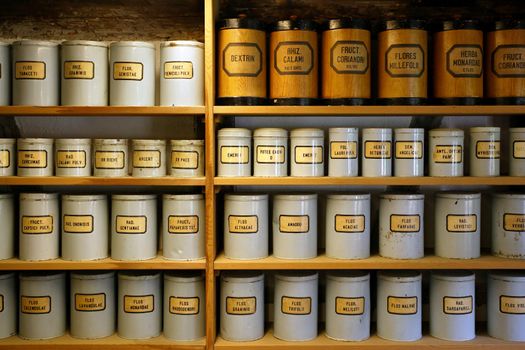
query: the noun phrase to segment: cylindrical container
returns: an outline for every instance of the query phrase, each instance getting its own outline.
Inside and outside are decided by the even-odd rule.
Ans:
[[[406,271],[382,271],[378,272],[377,285],[377,335],[381,338],[394,341],[418,341],[422,336],[422,313],[421,309],[422,303],[421,297],[422,283],[422,276],[419,272],[404,270]]]
[[[525,176],[525,128],[509,128],[509,176]]]
[[[492,207],[492,228],[491,232],[492,240],[492,254],[500,257],[519,259],[525,259],[525,195],[521,194],[502,193],[500,194],[493,194]]]
[[[50,193],[20,193],[19,226],[19,259],[33,261],[57,259],[59,257],[60,231],[60,223],[58,194]]]
[[[500,127],[474,127],[470,129],[470,176],[500,176]]]
[[[433,272],[431,277],[430,298],[430,335],[437,338],[452,341],[463,341],[475,339],[475,277],[474,273],[463,271],[446,271],[444,272]]]
[[[301,20],[291,19],[278,21],[273,25],[270,37],[270,97],[274,104],[287,105],[307,105],[315,103],[318,97],[318,36],[316,23],[310,20]]]
[[[481,196],[479,193],[437,193],[435,199],[434,224],[435,246],[435,254],[438,256],[448,258],[467,259],[480,258],[480,218]]]
[[[424,254],[424,194],[384,194],[380,196],[379,223],[379,254],[384,257],[396,259],[416,259],[423,258]]]
[[[330,272],[326,277],[326,305],[325,309],[326,335],[330,338],[337,340],[348,341],[360,341],[368,339],[370,335],[371,303],[370,300],[370,273],[359,271],[345,271],[343,272]]]
[[[424,146],[424,129],[420,128],[396,128],[394,131],[394,176],[401,177],[415,177],[424,175],[424,155],[425,151]]]
[[[341,259],[364,259],[370,257],[370,206],[371,198],[370,194],[333,194],[327,196],[326,207],[325,232],[326,236],[326,254],[328,257]]]
[[[253,134],[254,164],[254,170],[253,175],[256,176],[276,177],[287,176],[288,164],[288,133],[286,129],[272,128],[261,128],[255,130]]]
[[[371,96],[370,65],[371,39],[370,24],[368,20],[359,18],[330,19],[324,24],[322,36],[322,98],[330,105],[361,105],[367,103]]]
[[[392,154],[391,150],[392,142],[392,130],[387,128],[365,128],[362,132],[362,176],[367,177],[377,177],[392,176]]]
[[[125,139],[94,139],[93,143],[94,145],[94,156],[93,158],[94,176],[109,177],[123,177],[128,175],[128,141]]]
[[[18,318],[19,322],[18,333],[21,338],[34,340],[55,338],[63,335],[66,331],[67,304],[66,291],[66,274],[54,272],[40,273],[24,273],[19,275],[19,309]]]
[[[15,157],[16,149],[16,144],[17,140],[13,138],[0,138],[0,176],[14,176],[16,173]],[[0,63],[0,70],[2,69],[1,62]],[[2,77],[0,75],[0,86]],[[1,45],[0,50],[1,52]]]
[[[62,243],[62,258],[65,260],[95,260],[105,258],[109,256],[109,236],[108,203],[106,195],[62,195],[62,209],[61,213],[62,217],[61,233]]]
[[[16,309],[17,301],[17,286],[15,273],[9,272],[2,272],[0,275],[0,339],[11,337],[16,334],[17,328],[17,307]]]
[[[307,259],[317,257],[317,194],[291,194],[289,195],[275,195],[273,199],[273,255],[278,258],[285,259]]]
[[[139,106],[151,106],[155,105],[155,47],[152,43],[136,41],[122,41],[110,43],[110,105]]]
[[[162,330],[162,305],[161,274],[148,272],[120,272],[118,275],[118,291],[117,332],[120,337],[128,339],[145,339],[159,336]]]
[[[155,257],[157,253],[157,199],[155,195],[112,195],[111,236],[111,258],[118,260],[147,260]]]
[[[161,43],[160,48],[160,106],[204,106],[204,44],[198,41],[186,40],[180,40],[178,41],[170,41]]]
[[[434,34],[433,91],[433,97],[446,104],[478,104],[483,99],[483,32],[479,20],[470,20],[458,19],[456,20],[447,20],[440,23],[438,29]]]
[[[137,177],[158,177],[166,175],[166,144],[165,140],[132,140],[132,176]]]
[[[328,176],[337,177],[358,176],[358,155],[359,151],[358,140],[358,128],[329,128],[329,151],[328,172]]]
[[[486,67],[485,71],[486,77],[486,97],[494,101],[499,104],[525,104],[525,82],[523,68],[525,61],[524,49],[525,45],[525,20],[507,18],[509,19],[497,20],[487,34],[487,43],[485,53],[485,57]]]
[[[171,140],[170,143],[171,147],[170,160],[169,175],[177,177],[204,177],[204,140]]]
[[[292,153],[291,170],[290,169],[291,176],[324,176],[324,132],[320,129],[310,128],[292,129],[290,136],[290,148]]]
[[[463,130],[457,129],[434,129],[429,131],[429,176],[463,176],[464,152],[464,134]]]
[[[487,327],[489,336],[509,341],[525,342],[525,332],[523,332],[525,325],[525,274],[521,271],[512,272],[508,271],[502,272],[491,272],[488,276],[487,310],[488,318]]]
[[[218,131],[218,176],[230,177],[241,176],[251,176],[251,131],[243,128],[224,128]]]
[[[56,154],[55,159],[55,176],[91,176],[91,139],[55,139],[55,150]]]
[[[0,42],[0,91],[2,91],[0,95],[0,105],[5,106],[10,105],[11,101],[11,54],[10,45],[6,42]]]
[[[422,104],[427,97],[427,67],[428,63],[427,34],[424,20],[388,20],[384,22],[378,36],[378,64],[378,98],[387,104]]]
[[[227,258],[247,260],[264,258],[268,256],[269,239],[268,228],[268,194],[226,194],[224,198],[224,253]]]
[[[97,41],[74,40],[72,41],[66,41],[61,44],[61,104],[66,105],[89,106],[107,106],[108,102],[108,46],[106,43]]]
[[[178,341],[192,341],[205,337],[205,332],[206,306],[204,277],[201,272],[172,272],[164,274],[164,292],[163,333],[165,337]]]
[[[17,142],[17,176],[53,176],[54,163],[53,160],[53,139],[45,138],[20,138]]]
[[[292,272],[280,272],[275,275],[274,308],[274,325],[273,334],[276,338],[287,341],[305,341],[317,338],[318,332],[318,273],[306,271],[294,271]]]
[[[229,341],[252,341],[264,337],[264,274],[252,271],[234,271],[221,273],[220,320],[220,333],[221,337]]]
[[[115,287],[115,272],[94,272],[71,273],[70,282],[70,333],[72,337],[86,339],[95,339],[107,337],[115,333],[116,318]]]
[[[264,104],[267,98],[266,75],[266,64],[267,60],[266,53],[267,49],[265,27],[259,20],[252,18],[238,17],[240,18],[229,18],[219,21],[218,28],[218,39],[217,43],[218,51],[218,85],[217,100],[218,104],[231,105],[255,105]]]
[[[13,43],[13,78],[12,82],[13,105],[48,106],[55,106],[60,104],[60,88],[59,77],[60,73],[59,60],[59,50],[57,42],[44,41],[22,40]]]
[[[163,257],[175,260],[194,260],[204,258],[205,254],[205,208],[204,195],[200,194],[163,194],[162,219],[162,241]]]
[[[15,217],[15,213],[14,196],[11,194],[0,194],[0,220],[1,224],[0,233],[0,242],[3,242],[0,245],[0,260],[9,259],[15,257]]]

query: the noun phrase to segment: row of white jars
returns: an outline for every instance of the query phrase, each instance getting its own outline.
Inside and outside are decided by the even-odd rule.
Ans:
[[[0,105],[20,105],[49,106],[59,105],[104,106],[108,105],[143,106],[155,106],[156,58],[154,43],[134,41],[115,42],[110,44],[108,58],[108,45],[103,42],[79,40],[61,42],[61,51],[58,43],[49,41],[22,40],[12,43],[12,56],[10,52],[10,45],[4,42],[0,43]],[[204,73],[203,44],[196,41],[169,41],[160,43],[160,69],[159,100],[161,106],[204,106]]]
[[[318,194],[279,194],[273,196],[273,209],[270,227],[269,194],[231,194],[224,196],[224,248],[225,256],[232,259],[258,259],[268,257],[270,233],[272,233],[273,256],[284,259],[307,259],[316,257],[318,253]],[[460,193],[442,192],[435,195],[434,219],[435,255],[448,258],[467,259],[478,258],[480,254],[481,210],[481,193]],[[370,257],[371,223],[371,194],[333,194],[327,196],[324,225],[326,256],[342,259],[364,259]],[[424,257],[424,194],[394,194],[386,193],[379,195],[379,216],[378,220],[379,254],[384,257],[396,259],[416,259]],[[525,259],[525,194],[493,194],[492,205],[492,253],[497,256],[520,259]]]
[[[59,211],[59,194],[47,193],[21,193],[19,204],[18,255],[21,260],[35,261],[56,259],[60,256],[67,261],[96,260],[109,257],[118,260],[144,260],[156,257],[158,250],[157,195],[112,195],[111,200],[111,212],[106,195],[63,195]],[[173,260],[193,260],[205,258],[205,203],[203,194],[163,194],[162,198],[161,233],[162,257]],[[0,219],[2,226],[0,233],[0,260],[15,257],[16,226],[14,196],[10,194],[2,194],[0,198]]]
[[[416,128],[404,128],[394,129],[394,139],[391,128],[362,128],[361,146],[359,151],[359,132],[357,128],[329,128],[329,150],[325,152],[324,132],[320,129],[305,128],[292,130],[290,134],[290,144],[288,153],[288,130],[276,128],[266,128],[256,129],[253,134],[253,151],[251,130],[240,128],[225,128],[218,131],[218,176],[251,176],[253,162],[253,176],[288,176],[288,163],[290,163],[290,176],[325,176],[325,155],[328,154],[328,176],[339,177],[358,176],[359,170],[358,160],[361,152],[361,175],[367,177],[389,176],[410,177],[424,175],[424,160],[425,156],[424,129]],[[464,153],[464,131],[457,129],[434,129],[429,131],[429,176],[463,176]],[[470,176],[500,176],[500,127],[475,127],[470,129]],[[510,176],[525,176],[525,128],[511,128]]]
[[[376,310],[377,335],[384,339],[398,341],[416,341],[422,337],[422,273],[411,271],[383,271],[378,273]],[[369,338],[371,316],[370,273],[356,271],[329,272],[326,277],[325,309],[326,337],[342,341],[361,341]],[[430,335],[444,340],[461,341],[475,339],[475,274],[465,271],[436,271],[432,273],[430,291]],[[314,272],[276,272],[274,283],[273,312],[273,335],[277,338],[288,341],[306,341],[318,337],[318,294],[318,274]],[[251,341],[261,338],[264,334],[265,309],[264,290],[264,274],[257,272],[230,272],[221,274],[220,321],[220,333],[222,338],[232,341]],[[525,341],[525,298],[523,294],[525,287],[525,274],[521,272],[492,272],[488,280],[488,332],[490,336],[506,340]]]
[[[165,337],[178,341],[190,341],[205,337],[205,295],[204,278],[201,272],[174,272],[164,273],[164,286],[162,291],[161,274],[153,272],[118,272],[118,286],[116,290],[115,272],[76,272],[70,274],[69,298],[67,297],[66,280],[66,273],[49,272],[45,273],[20,273],[18,289],[15,273],[0,273],[0,295],[2,302],[0,312],[0,339],[18,334],[23,339],[49,339],[64,335],[69,317],[69,333],[72,337],[86,339],[96,339],[110,336],[116,332],[121,337],[131,339],[143,339],[159,336],[162,330]]]
[[[165,140],[131,140],[131,151],[128,151],[128,139],[94,139],[92,144],[92,139],[61,139],[39,138],[21,138],[17,139],[0,139],[0,176],[54,176],[92,176],[113,177],[128,176],[131,168],[131,175],[137,177],[158,177],[167,175],[177,177],[204,177],[204,140],[170,140],[168,148]]]

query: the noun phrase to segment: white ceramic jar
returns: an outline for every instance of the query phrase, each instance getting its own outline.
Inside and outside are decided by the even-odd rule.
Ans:
[[[93,158],[94,176],[107,177],[121,177],[128,176],[128,140],[124,139],[96,139],[93,141],[94,147],[94,156]]]
[[[251,131],[243,128],[224,128],[218,131],[218,176],[230,177],[241,176],[251,176]]]
[[[62,245],[62,258],[65,260],[79,261],[84,260],[96,260],[105,258],[109,256],[109,234],[108,203],[106,195],[62,195],[62,209],[61,213],[62,217],[61,233]]]
[[[464,134],[463,130],[457,129],[434,129],[429,131],[429,176],[463,176],[464,160]]]
[[[154,258],[157,253],[157,199],[155,195],[112,195],[111,234],[111,258],[118,260],[145,260]]]
[[[152,43],[137,41],[112,42],[109,49],[110,63],[110,106],[151,106],[155,105],[155,47]]]
[[[329,128],[329,151],[328,172],[328,176],[335,177],[339,177],[358,176],[358,157],[359,153],[358,138],[358,128]]]
[[[370,257],[370,206],[371,198],[370,194],[332,194],[327,196],[326,207],[325,232],[326,256],[339,259],[364,259]]]
[[[83,177],[91,176],[91,139],[55,139],[55,175],[58,176],[85,176]]]
[[[60,104],[60,88],[59,77],[60,73],[59,60],[59,49],[57,43],[48,41],[22,40],[13,43],[13,70],[12,83],[13,105],[48,106],[55,106]]]
[[[17,330],[17,279],[15,273],[11,272],[0,272],[0,339],[8,338],[16,334]]]
[[[401,177],[415,177],[424,175],[424,154],[425,150],[424,145],[424,129],[420,128],[396,128],[394,131],[394,176]]]
[[[493,255],[509,258],[520,259],[525,259],[525,195],[521,194],[502,193],[500,194],[493,194],[492,205],[492,228],[491,233],[492,239],[492,243],[491,247]]]
[[[253,176],[278,177],[287,176],[288,166],[288,130],[277,128],[261,128],[255,130],[253,134],[254,164]]]
[[[383,177],[392,175],[392,130],[387,128],[366,128],[362,130],[362,176],[367,177]]]
[[[525,176],[525,128],[509,128],[509,176]]]
[[[177,41],[169,41],[161,43],[160,48],[160,106],[204,106],[204,44],[198,41],[184,40]]]
[[[162,219],[162,241],[163,257],[172,260],[193,260],[200,259],[205,257],[205,206],[204,195],[200,194],[163,194]]]
[[[17,140],[13,138],[0,138],[0,176],[14,176],[16,173],[15,155],[16,153],[16,144]],[[2,68],[0,62],[0,70]]]
[[[165,140],[132,140],[132,176],[137,177],[157,177],[166,176],[166,144]]]
[[[17,176],[53,176],[54,162],[53,146],[54,140],[47,138],[20,138],[17,142]]]
[[[170,143],[171,147],[170,158],[169,175],[176,177],[204,177],[204,140],[171,140]]]
[[[470,129],[470,176],[500,176],[500,154],[501,150],[500,143],[500,127],[474,127]]]
[[[61,47],[61,105],[92,106],[108,106],[108,44],[99,41],[73,40],[62,42]]]
[[[324,176],[324,133],[322,129],[309,128],[293,129],[290,134],[291,166],[290,175],[299,177],[308,176]]]
[[[0,222],[2,223],[0,229],[0,242],[2,242],[0,245],[0,260],[9,259],[15,257],[15,230],[16,232],[15,223],[15,213],[14,196],[11,194],[0,194]]]
[[[19,226],[19,258],[22,260],[36,261],[57,259],[59,257],[60,231],[60,223],[58,194],[50,193],[20,193]]]
[[[11,53],[10,44],[6,42],[0,41],[0,98],[0,105],[7,106],[11,104]]]

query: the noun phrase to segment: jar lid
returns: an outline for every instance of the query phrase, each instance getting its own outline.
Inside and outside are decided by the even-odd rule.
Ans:
[[[152,200],[156,200],[157,196],[153,194],[140,194],[136,195],[128,194],[123,194],[119,195],[115,194],[111,196],[112,200],[129,201],[133,201]]]
[[[202,281],[204,280],[204,276],[202,272],[198,271],[172,271],[168,272],[164,272],[164,279],[165,280],[182,283],[186,283]]]
[[[1,193],[0,195],[0,199],[11,199],[15,196],[13,194],[9,193]]]
[[[128,144],[128,140],[126,139],[94,139],[93,141],[95,145],[126,145]]]
[[[0,144],[15,144],[17,140],[16,138],[0,138]]]
[[[160,47],[187,47],[191,47],[204,48],[204,43],[198,41],[190,40],[177,40],[173,41],[169,41],[161,42]]]
[[[378,271],[378,279],[395,282],[401,283],[412,282],[417,282],[422,280],[422,275],[419,271],[403,270],[390,270],[386,271]]]
[[[315,137],[320,138],[324,137],[324,133],[323,130],[316,128],[300,128],[298,129],[293,129],[290,134],[291,138],[298,137]]]
[[[423,128],[395,128],[394,131],[395,135],[401,134],[420,135],[424,135],[425,129]]]
[[[499,198],[513,200],[511,199],[521,200],[525,200],[525,194],[517,193],[494,193],[491,195],[495,198]]]
[[[58,193],[20,193],[20,197],[19,195],[20,200],[28,200],[41,201],[58,199]]]
[[[107,272],[95,271],[83,271],[81,272],[77,272],[71,273],[71,279],[84,280],[95,280],[108,279],[112,279],[116,276],[114,271]]]
[[[423,194],[414,194],[394,193],[386,193],[379,195],[380,199],[391,200],[424,200],[425,195]]]
[[[357,194],[329,194],[326,196],[328,199],[337,200],[370,200],[372,196],[368,193],[363,194],[359,194],[355,193]]]
[[[59,43],[51,41],[37,40],[30,40],[24,39],[26,40],[21,40],[13,42],[12,45],[15,46],[40,46],[55,47],[59,45]]]
[[[313,271],[279,271],[279,272],[275,274],[275,279],[278,280],[294,282],[296,282],[318,280],[318,273]]]
[[[464,136],[464,131],[460,129],[450,128],[436,128],[438,129],[433,129],[429,131],[429,136],[436,136],[453,137]]]
[[[107,196],[102,194],[98,195],[69,195],[65,194],[63,195],[62,196],[62,200],[65,201],[78,201],[82,202],[87,201],[85,202],[92,201],[103,200],[107,200]]]
[[[472,271],[458,270],[449,270],[447,271],[436,271],[432,272],[432,279],[447,281],[454,282],[460,282],[475,281],[475,275]]]
[[[339,127],[335,128],[328,128],[329,134],[339,133],[348,134],[352,133],[357,134],[358,132],[358,128],[354,128],[350,127],[349,128],[343,127]]]
[[[156,273],[139,271],[128,271],[124,272],[119,272],[118,275],[118,279],[121,280],[131,280],[140,281],[153,280],[160,279],[160,273]]]
[[[0,46],[5,46],[3,47],[7,46],[10,46],[10,43],[5,41],[0,41]]]
[[[251,130],[243,128],[223,128],[218,131],[218,137],[239,137],[250,138],[251,136]]]
[[[65,279],[66,275],[66,273],[62,272],[56,272],[33,271],[29,272],[26,272],[20,273],[19,278],[21,280],[27,280],[29,281],[34,280],[41,281],[46,280],[50,280]]]
[[[322,30],[327,31],[327,30],[344,29],[359,29],[370,30],[370,20],[363,18],[341,18],[337,19],[330,19],[326,21],[322,24]]]
[[[441,198],[455,199],[459,200],[480,199],[481,197],[481,193],[469,192],[438,192],[440,193],[436,193],[436,197]]]
[[[317,31],[318,26],[317,23],[312,20],[306,19],[298,19],[294,17],[286,20],[280,20],[275,22],[271,27],[271,31],[285,31],[292,30],[313,31]]]
[[[373,135],[378,134],[391,135],[392,133],[392,129],[390,128],[366,128],[362,129],[362,134],[365,135]]]
[[[219,20],[217,24],[219,30],[230,29],[251,29],[265,31],[265,26],[262,22],[257,19],[253,18],[249,18],[245,16],[240,16],[237,18],[227,18]]]
[[[153,43],[141,41],[119,41],[117,42],[113,42],[110,44],[110,48],[119,47],[135,47],[142,48],[155,49],[155,47]]]
[[[204,144],[204,140],[170,140],[170,144],[173,146],[203,146]]]
[[[470,129],[470,133],[484,133],[488,132],[495,133],[500,133],[500,127],[471,127]]]
[[[54,141],[54,139],[50,138],[19,138],[18,140],[18,144],[19,146],[25,143],[31,143],[48,145],[52,145]]]
[[[107,48],[108,44],[104,42],[99,41],[81,40],[67,40],[69,41],[64,41],[60,44],[63,46],[90,46]]]
[[[482,30],[482,26],[480,21],[476,19],[455,19],[451,20],[446,20],[438,23],[436,27],[436,31],[464,30]]]
[[[67,145],[73,145],[77,144],[82,145],[91,145],[91,139],[87,138],[58,138],[60,139],[55,139],[55,143],[57,146],[60,145],[64,144]]]
[[[512,133],[525,133],[525,128],[521,128],[517,127],[519,128],[509,128],[509,132]]]
[[[147,146],[164,146],[166,145],[166,141],[165,140],[151,139],[136,139],[132,140],[132,146],[146,145]]]
[[[221,280],[225,282],[231,282],[250,283],[262,281],[264,280],[264,273],[256,271],[227,271],[221,273]]]
[[[256,201],[267,201],[270,195],[266,194],[257,194],[243,193],[245,194],[237,193],[230,193],[224,195],[224,200],[231,201],[241,201],[245,202]]]
[[[13,272],[0,272],[0,280],[3,280],[13,278],[15,277],[15,273]]]
[[[317,200],[318,196],[317,194],[276,194],[278,195],[274,195],[274,201],[279,200],[295,201],[310,200]]]
[[[201,194],[163,194],[162,198],[164,199],[162,200],[178,200],[182,201],[189,200],[203,200],[205,195]]]
[[[489,277],[496,280],[499,280],[507,282],[517,282],[524,283],[525,281],[525,272],[518,270],[502,270],[498,271],[492,271],[489,273]]]
[[[255,137],[270,137],[287,138],[288,136],[288,132],[286,129],[278,128],[258,128],[260,129],[255,129],[253,135]]]
[[[417,19],[403,19],[392,19],[384,21],[380,24],[379,31],[383,31],[403,29],[413,29],[426,30],[427,24],[425,20]]]
[[[326,278],[330,280],[345,282],[353,282],[370,281],[370,275],[367,271],[353,270],[347,270],[345,271],[332,271],[326,274]]]
[[[520,19],[509,18],[505,19],[502,19],[495,21],[489,30],[492,31],[502,30],[517,29],[525,29],[525,19]]]

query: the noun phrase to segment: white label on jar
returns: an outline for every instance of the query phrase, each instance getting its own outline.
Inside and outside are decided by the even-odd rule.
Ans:
[[[63,215],[63,228],[64,232],[69,233],[92,233],[94,228],[93,229],[93,225],[94,217],[91,215]]]
[[[0,168],[6,168],[10,167],[10,150],[0,150]]]
[[[285,164],[285,146],[263,145],[258,145],[256,148],[256,162],[262,164]]]
[[[395,141],[395,157],[398,159],[423,159],[423,142],[419,141]]]
[[[443,313],[447,314],[458,315],[468,314],[472,313],[473,309],[473,296],[454,297],[446,296],[443,299]]]
[[[106,293],[90,294],[85,294],[75,293],[75,310],[81,312],[91,312],[102,311],[106,309]]]
[[[504,229],[505,231],[520,232],[525,232],[525,214],[504,213],[506,214],[503,215]]]
[[[57,168],[86,168],[86,152],[81,150],[75,151],[66,151],[59,150],[57,153]]]
[[[446,217],[447,227],[447,232],[462,233],[472,233],[477,231],[477,214],[459,215],[448,214]]]
[[[143,64],[138,62],[115,62],[113,65],[113,80],[126,80],[141,81],[143,78]]]
[[[226,310],[227,314],[238,315],[248,315],[255,314],[256,310],[256,297],[254,296],[252,297],[226,297]]]
[[[124,313],[150,313],[154,311],[154,295],[124,295]]]
[[[47,314],[51,312],[51,296],[25,296],[21,295],[21,312],[25,314]]]
[[[64,61],[64,79],[94,79],[94,62],[90,61]]]
[[[436,145],[433,152],[432,156],[434,163],[462,163],[462,145]]]
[[[481,159],[500,159],[500,141],[477,141],[476,144],[476,158]]]
[[[170,215],[168,218],[168,232],[171,234],[193,234],[198,232],[199,228],[199,217],[196,215],[191,216],[175,215]]]
[[[133,153],[133,164],[132,164],[134,168],[160,168],[161,164],[161,152],[157,150],[147,151],[141,151],[135,150]]]
[[[309,216],[307,215],[298,216],[288,215],[279,215],[279,228],[280,232],[287,233],[307,233],[309,230]]]
[[[336,314],[343,315],[360,315],[364,314],[365,308],[365,297],[336,297],[335,310]]]
[[[4,311],[4,296],[0,294],[0,313]]]
[[[391,314],[400,315],[412,315],[417,314],[418,308],[418,303],[417,296],[407,297],[401,297],[387,296],[387,312]]]
[[[147,229],[147,216],[124,216],[116,215],[116,232],[122,234],[145,234]]]
[[[46,63],[39,61],[19,61],[15,63],[15,79],[19,80],[23,79],[36,80],[42,80],[46,79]]]
[[[258,233],[258,217],[255,215],[228,215],[228,229],[230,233]]]
[[[334,141],[330,143],[330,159],[357,159],[357,141]]]
[[[193,79],[193,66],[192,62],[186,61],[170,61],[164,63],[164,79]]]
[[[170,296],[169,301],[169,311],[171,314],[184,315],[195,315],[199,313],[199,307],[200,301],[198,297],[180,297]]]
[[[499,301],[499,308],[500,312],[507,314],[518,314],[525,315],[525,296],[511,296],[501,295]]]
[[[420,215],[405,215],[392,214],[390,217],[390,231],[394,232],[403,233],[414,233],[420,231]]]
[[[311,73],[314,67],[314,54],[313,49],[309,42],[305,41],[281,41],[274,50],[274,68],[279,75],[307,75]]]
[[[365,141],[365,158],[370,159],[391,159],[391,141]]]
[[[365,231],[365,215],[347,215],[335,214],[335,231],[341,233],[361,233]]]
[[[197,169],[198,165],[199,155],[197,151],[177,151],[175,150],[171,152],[171,169]]]
[[[51,234],[53,231],[53,216],[22,216],[22,234]]]
[[[95,168],[100,169],[124,169],[125,165],[125,152],[121,151],[95,151]]]
[[[281,312],[285,314],[294,315],[309,315],[311,312],[311,305],[312,301],[310,297],[296,297],[282,296],[281,301]]]
[[[220,151],[220,159],[221,163],[226,164],[249,164],[249,146],[221,146]]]
[[[45,168],[48,166],[47,161],[47,151],[43,150],[18,150],[18,168]]]
[[[294,150],[295,150],[295,163],[300,164],[323,164],[323,146],[296,146]]]

